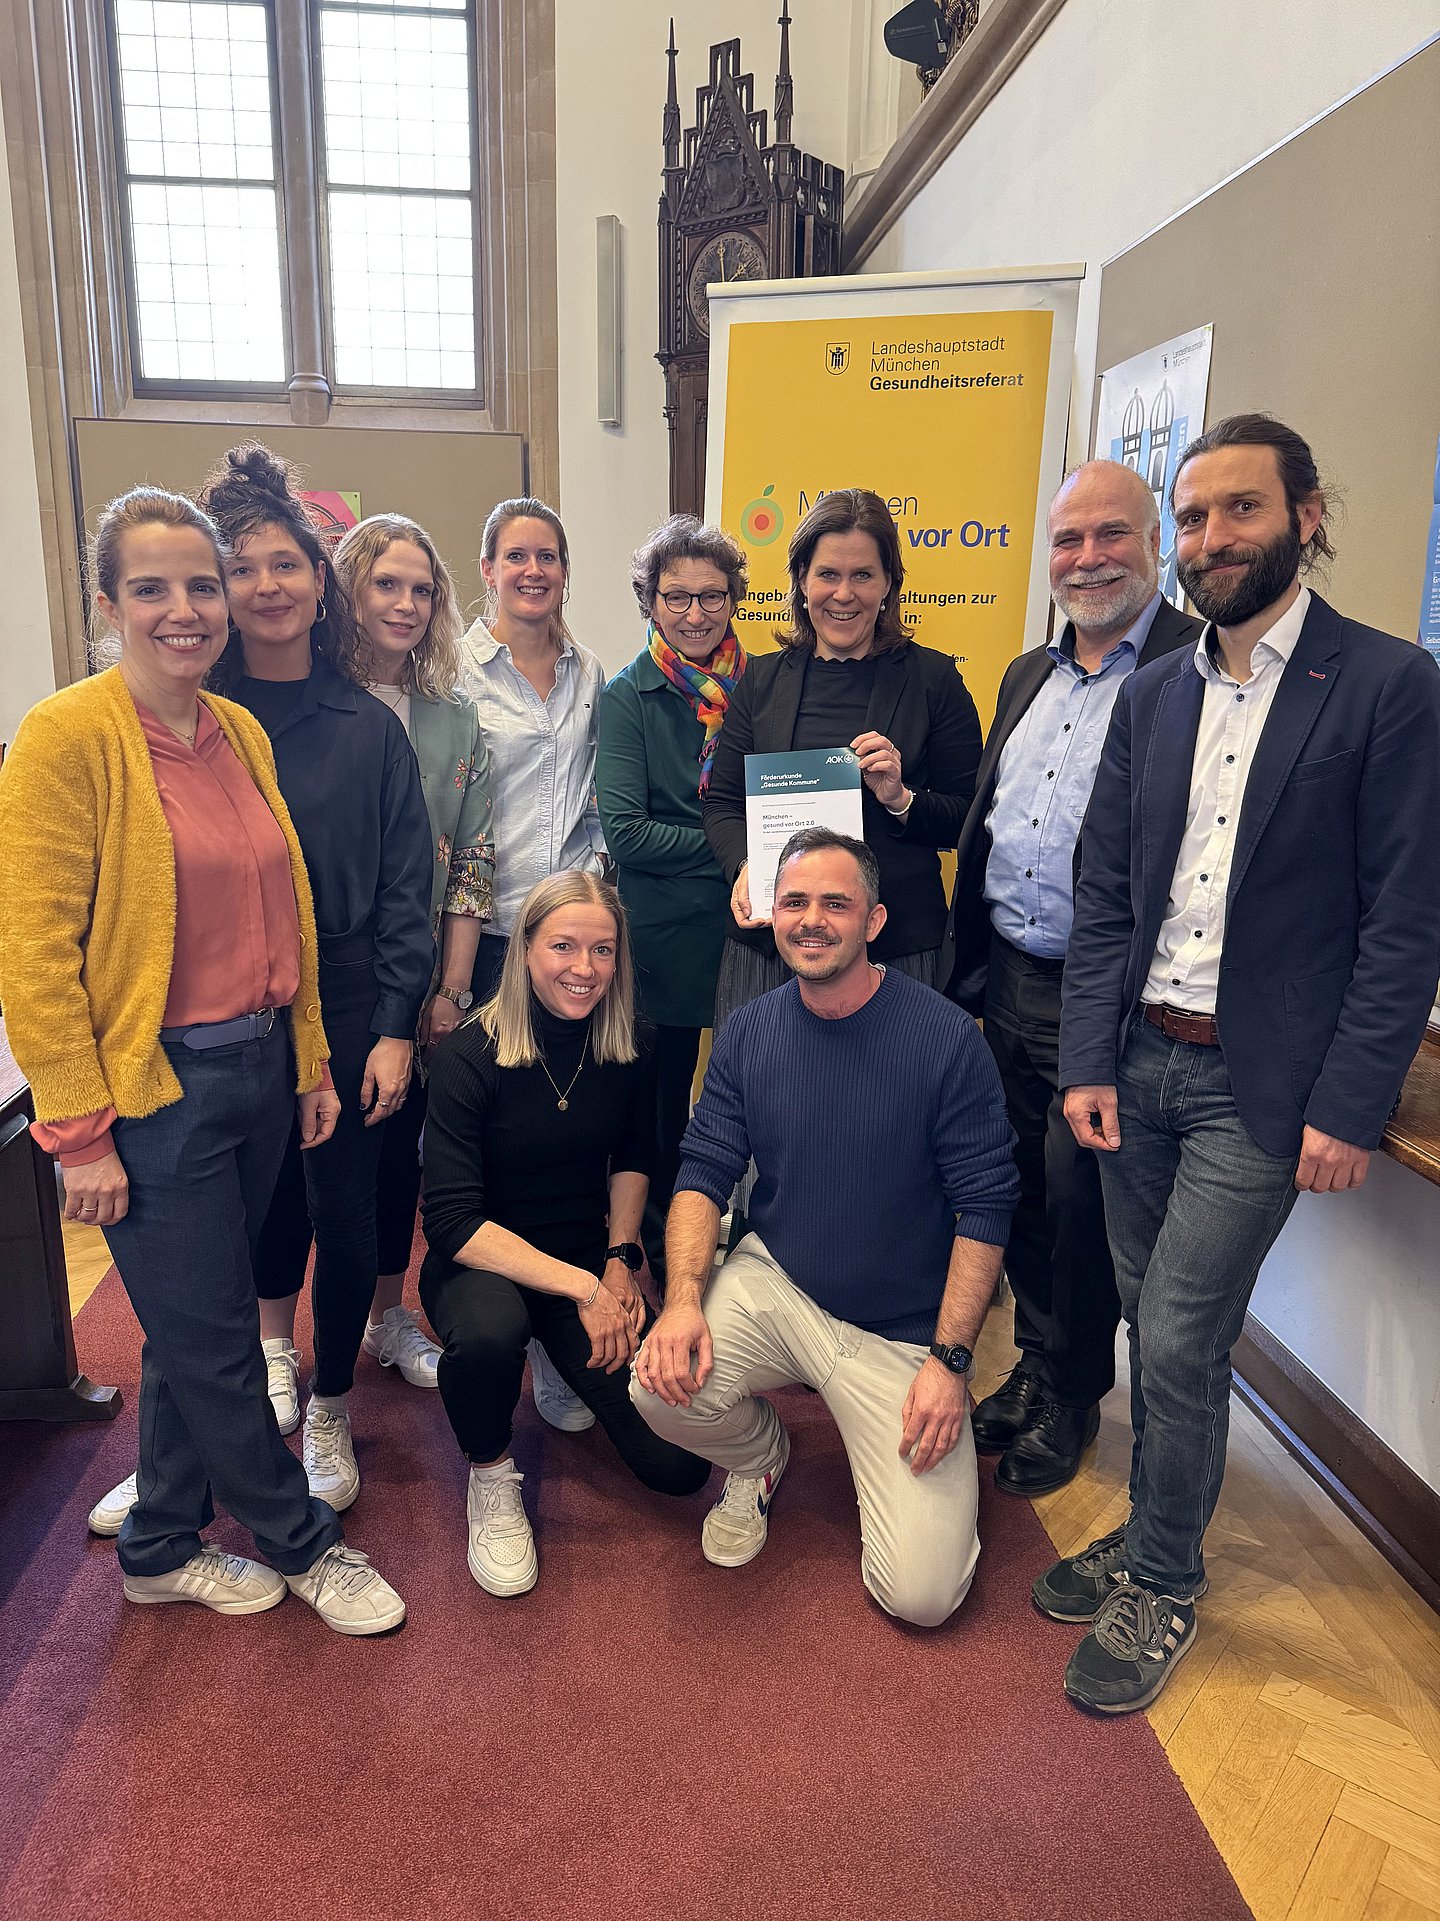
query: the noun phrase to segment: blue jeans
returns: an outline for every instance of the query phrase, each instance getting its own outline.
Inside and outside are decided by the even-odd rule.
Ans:
[[[1259,1270],[1294,1205],[1297,1158],[1262,1151],[1239,1118],[1221,1048],[1170,1040],[1137,1017],[1128,1034],[1117,1075],[1121,1149],[1098,1157],[1122,1311],[1128,1330],[1134,1439],[1126,1552],[1129,1573],[1149,1587],[1182,1598],[1190,1596],[1203,1575],[1202,1541],[1223,1481],[1228,1431],[1232,1347],[1240,1333]]]
[[[116,1121],[113,1142],[129,1179],[129,1208],[124,1220],[103,1231],[144,1334],[139,1410],[138,1498],[120,1533],[117,1555],[127,1574],[156,1576],[183,1566],[201,1546],[200,1532],[213,1518],[212,1493],[253,1536],[263,1558],[284,1573],[301,1573],[343,1534],[331,1507],[310,1497],[304,1469],[282,1441],[268,1396],[252,1267],[253,1244],[268,1206],[296,1104],[288,1021],[282,1014],[265,1039],[198,1053],[177,1042],[164,1049],[183,1089],[183,1098],[147,1117]]]

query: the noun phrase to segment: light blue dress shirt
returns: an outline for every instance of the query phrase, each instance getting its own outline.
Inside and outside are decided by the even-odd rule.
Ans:
[[[986,822],[992,844],[983,888],[994,930],[1014,947],[1039,958],[1061,959],[1065,955],[1074,912],[1074,854],[1116,698],[1124,678],[1133,671],[1160,602],[1158,591],[1125,635],[1106,653],[1097,671],[1088,674],[1075,663],[1071,628],[1046,649],[1056,664],[1008,740],[999,759],[993,801]]]

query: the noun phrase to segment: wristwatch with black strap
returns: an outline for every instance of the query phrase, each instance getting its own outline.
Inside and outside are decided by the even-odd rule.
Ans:
[[[948,1345],[933,1341],[929,1347],[929,1354],[936,1359],[950,1372],[969,1378],[973,1372],[974,1358],[971,1350],[961,1344]]]
[[[609,1247],[606,1252],[607,1264],[610,1260],[619,1259],[631,1273],[637,1273],[645,1260],[642,1246],[638,1242],[628,1241]]]

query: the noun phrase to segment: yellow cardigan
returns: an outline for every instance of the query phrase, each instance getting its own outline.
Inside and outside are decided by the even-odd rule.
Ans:
[[[31,1085],[38,1120],[53,1121],[89,1114],[111,1105],[122,1118],[141,1118],[181,1098],[182,1090],[159,1040],[174,958],[177,907],[174,848],[139,715],[118,667],[57,692],[28,712],[0,771],[0,999],[12,1052]],[[288,845],[300,926],[300,986],[290,1012],[300,1093],[316,1088],[329,1053],[319,1005],[317,942],[312,895],[296,833],[277,784],[273,755],[265,731],[248,711],[220,697],[201,695],[278,821]]]

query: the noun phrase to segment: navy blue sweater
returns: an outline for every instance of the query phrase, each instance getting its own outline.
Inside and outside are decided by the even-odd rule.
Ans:
[[[1020,1187],[998,1071],[974,1021],[942,996],[891,968],[865,1006],[842,1020],[823,1020],[807,1010],[794,980],[732,1013],[717,1040],[684,1145],[676,1189],[701,1192],[723,1209],[752,1156],[758,1171],[749,1209],[750,1223],[790,1278],[828,1313],[891,1339],[930,1343],[956,1236],[1003,1247]]]

